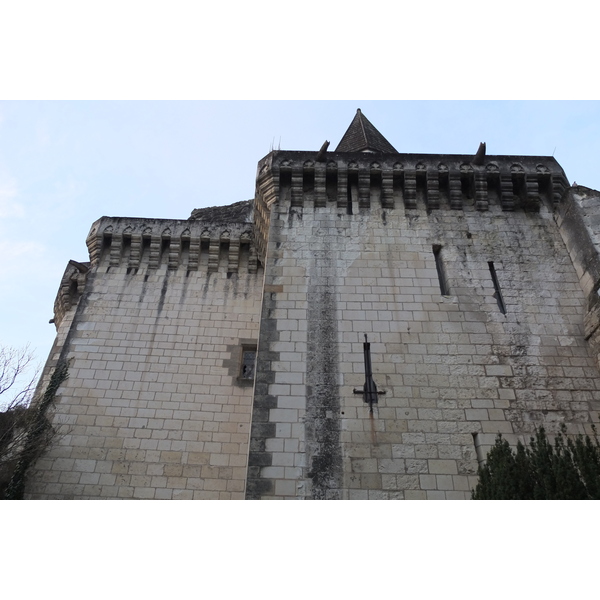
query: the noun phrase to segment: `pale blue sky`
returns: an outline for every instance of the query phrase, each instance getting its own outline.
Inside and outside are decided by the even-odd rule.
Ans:
[[[488,154],[555,155],[570,180],[600,190],[600,173],[596,166],[600,151],[600,102],[376,101],[350,101],[288,102],[230,101],[34,102],[0,101],[0,343],[15,346],[30,343],[40,362],[45,361],[56,332],[50,323],[56,291],[68,260],[88,261],[85,239],[92,222],[103,215],[186,219],[194,208],[232,203],[253,197],[256,164],[273,146],[293,150],[318,150],[326,139],[334,149],[359,107],[399,152],[442,153],[475,153],[480,142],[486,141]]]
[[[50,3],[23,1],[3,4],[0,28],[0,99],[226,98],[533,98],[599,98],[596,37],[586,24],[595,22],[594,3],[573,0],[566,6],[507,0],[500,5],[473,0],[423,3],[381,2],[374,5],[307,0],[300,5],[266,0],[260,3],[138,2],[107,0],[89,3],[56,0]],[[54,327],[48,324],[60,278],[69,259],[88,260],[85,238],[93,221],[103,215],[187,218],[193,208],[247,199],[253,196],[256,163],[273,145],[292,150],[318,149],[326,138],[335,147],[359,107],[400,152],[471,153],[485,140],[489,153],[555,155],[571,181],[600,189],[598,170],[600,108],[598,103],[354,102],[222,103],[218,102],[110,103],[0,102],[0,343],[19,345],[30,342],[42,363],[54,339]],[[447,524],[456,523],[456,504],[423,535],[423,517],[431,525],[432,509],[398,515],[391,503],[383,520],[374,519],[372,511],[356,518],[356,504],[334,530],[339,539],[351,533],[351,548],[380,542],[377,531],[394,532],[412,549],[424,539],[446,537],[472,561],[470,580],[485,583],[494,550],[511,551],[496,534],[494,545],[478,555],[471,551],[473,535],[462,535],[476,506],[466,507],[459,530],[446,531]],[[49,535],[72,564],[103,556],[106,547],[86,541],[114,533],[114,512],[105,520],[95,504],[94,519],[71,520],[79,507],[52,505],[53,517],[35,520],[36,529],[59,522],[60,532]],[[183,540],[161,539],[165,548],[184,546],[197,532],[205,540],[208,522],[214,523],[215,538],[203,547],[218,559],[209,564],[217,586],[228,580],[231,561],[220,561],[213,540],[240,539],[239,527],[222,529],[233,515],[229,512],[198,521],[202,531],[195,531],[193,508],[182,521],[172,509],[162,529],[170,535],[185,529]],[[303,526],[291,535],[297,554],[283,553],[282,571],[316,549],[305,545],[297,533],[321,524],[314,510],[306,524],[296,513],[282,522],[287,535],[292,521]],[[450,575],[461,570],[446,556],[435,564],[444,574],[435,590],[453,598],[464,593],[461,585],[449,588]],[[143,515],[132,539],[145,540],[148,520],[161,523],[148,504],[127,515],[127,529]],[[168,590],[182,579],[186,592],[197,588],[178,552]],[[427,578],[431,563],[418,560],[422,552],[403,553],[403,562],[415,555],[409,570]],[[139,546],[141,572],[155,562],[156,542]],[[579,526],[562,529],[588,533],[593,517],[578,507]],[[18,547],[8,567],[19,573],[29,548]],[[340,588],[345,596],[358,597],[363,590],[353,577]],[[586,578],[567,578],[562,589],[571,594],[581,591]],[[533,513],[526,517],[511,511],[510,523],[531,527]],[[386,577],[368,581],[368,592],[384,590]],[[13,545],[28,541],[17,518]],[[479,509],[477,524],[503,522]],[[370,523],[365,538],[347,523]],[[532,560],[540,567],[553,557],[541,551]],[[337,551],[339,566],[350,564],[354,556]],[[557,590],[555,579],[541,582],[542,592]],[[557,507],[542,515],[557,522]],[[145,583],[156,591],[155,572]],[[145,580],[135,578],[136,594]],[[255,517],[244,515],[242,527]],[[90,534],[90,523],[102,526]],[[86,553],[68,552],[85,546]],[[332,514],[325,524],[332,531]]]

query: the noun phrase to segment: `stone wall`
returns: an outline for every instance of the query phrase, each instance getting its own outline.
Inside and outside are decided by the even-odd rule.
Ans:
[[[248,227],[243,223],[117,219],[104,218],[95,223],[88,239],[92,264],[86,275],[85,287],[69,299],[64,282],[81,279],[75,266],[68,267],[57,302],[58,341],[49,360],[49,367],[63,357],[69,363],[69,378],[59,390],[53,423],[61,428],[59,439],[31,472],[26,493],[27,498],[191,498],[244,498],[253,380],[241,378],[241,350],[256,345],[262,289],[262,268],[257,264]]]
[[[442,193],[424,176],[422,186],[394,188],[360,183],[360,164],[358,178],[344,176],[328,191],[324,175],[319,189],[315,165],[314,186],[281,176],[280,192],[271,214],[249,464],[247,498],[446,498],[467,499],[476,483],[476,469],[499,432],[513,443],[525,439],[542,423],[551,434],[564,421],[570,432],[591,432],[590,423],[598,420],[600,378],[582,329],[586,298],[553,216],[557,190],[564,186],[564,176],[557,171],[541,196],[533,185],[511,188],[500,194],[475,186],[460,185],[454,198],[451,185]],[[372,415],[360,392],[365,381],[363,347],[365,333],[370,341],[374,379],[382,393]],[[438,265],[449,289],[441,289]],[[293,165],[307,160],[293,155]]]
[[[600,379],[596,359],[600,349],[600,261],[597,241],[600,195],[584,187],[570,188],[561,167],[552,157],[482,156],[290,152],[277,151],[258,163],[256,199],[224,207],[194,210],[189,220],[102,218],[93,225],[87,240],[90,263],[69,262],[54,307],[58,334],[40,386],[60,361],[68,361],[69,378],[58,391],[54,419],[63,434],[30,474],[27,498],[464,499],[476,484],[476,470],[499,432],[512,443],[526,440],[542,423],[551,435],[564,422],[570,433],[588,433],[599,419]],[[364,398],[366,338],[379,395],[372,411]],[[254,383],[251,359],[258,343]]]
[[[587,299],[584,318],[584,333],[597,360],[600,364],[600,209],[600,192],[582,186],[576,186],[568,191],[556,214],[556,220],[561,234],[564,240],[580,282],[581,287]]]

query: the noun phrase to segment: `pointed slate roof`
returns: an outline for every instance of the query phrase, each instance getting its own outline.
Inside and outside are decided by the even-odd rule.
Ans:
[[[337,152],[357,152],[368,151],[388,153],[398,153],[394,148],[372,124],[362,113],[358,108],[357,112],[352,122],[335,150]]]

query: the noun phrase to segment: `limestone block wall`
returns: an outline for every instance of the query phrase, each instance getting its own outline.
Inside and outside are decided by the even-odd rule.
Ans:
[[[59,390],[53,422],[62,434],[29,475],[26,498],[100,498],[211,499],[244,497],[252,396],[252,380],[240,378],[242,350],[257,343],[263,272],[256,262],[244,224],[210,225],[199,222],[103,218],[93,226],[89,243],[92,263],[81,299],[62,316],[56,353],[69,362],[69,378]]]
[[[600,361],[600,198],[600,192],[581,186],[577,186],[570,189],[555,216],[558,226],[574,265],[583,291],[587,299],[585,310],[584,324],[585,336],[596,357]]]
[[[294,180],[289,194],[284,185],[271,211],[246,498],[469,499],[478,466],[499,432],[511,442],[526,438],[542,423],[551,434],[564,422],[570,432],[590,432],[591,421],[598,422],[600,375],[584,337],[583,320],[586,298],[554,219],[552,197],[527,212],[491,196],[483,213],[474,195],[463,197],[461,210],[453,210],[449,197],[429,211],[425,195],[415,194],[413,209],[403,202],[385,203],[349,180],[347,205],[327,195],[318,202],[306,193],[301,202],[294,200]],[[363,345],[365,333],[370,341],[374,379],[382,393],[372,415],[358,390],[365,384]]]

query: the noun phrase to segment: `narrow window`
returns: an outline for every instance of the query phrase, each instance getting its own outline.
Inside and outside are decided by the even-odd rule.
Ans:
[[[350,182],[349,181],[347,188],[347,201],[346,212],[349,216],[353,214],[352,207],[352,190]]]
[[[502,313],[506,316],[506,308],[501,291],[499,283],[493,262],[489,260],[488,264],[495,290],[494,297],[496,300],[499,308]]]
[[[450,295],[450,291],[441,255],[442,246],[438,245],[434,245],[433,250],[439,282],[441,294],[445,296]]]
[[[170,237],[168,238],[162,238],[161,245],[159,264],[166,260],[168,260],[168,256],[170,251],[171,240]]]
[[[253,380],[255,374],[256,352],[256,347],[244,346],[242,349],[242,359],[240,369],[240,373],[239,378],[245,380]]]
[[[357,172],[348,172],[347,189],[347,200],[346,213],[349,215],[353,214],[353,196],[356,197],[358,192],[358,176]]]
[[[149,254],[151,245],[151,237],[149,236],[143,236],[142,239],[142,244],[140,256],[140,264],[141,262],[143,257],[147,256]]]

